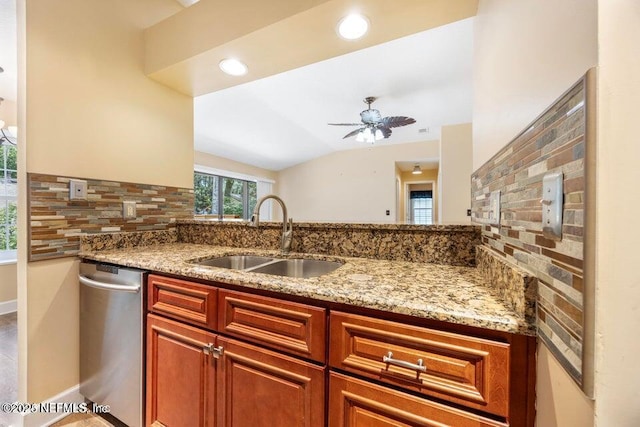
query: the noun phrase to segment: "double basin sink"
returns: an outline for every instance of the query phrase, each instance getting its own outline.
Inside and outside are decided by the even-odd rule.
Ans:
[[[252,255],[230,255],[193,261],[190,262],[203,266],[207,266],[274,275],[287,277],[304,278],[317,277],[331,272],[343,265],[339,262],[313,259],[284,259]]]

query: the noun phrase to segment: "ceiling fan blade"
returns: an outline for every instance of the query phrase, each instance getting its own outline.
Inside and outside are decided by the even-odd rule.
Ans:
[[[381,120],[381,124],[385,127],[389,128],[405,126],[411,124],[416,123],[415,119],[409,117],[403,116],[389,116],[391,117],[386,117]]]
[[[341,126],[362,126],[362,123],[328,123],[328,125]]]
[[[385,139],[390,137],[392,133],[391,129],[387,127],[381,125],[377,125],[376,128],[381,131]]]
[[[349,133],[342,138],[345,139],[350,137],[355,136],[364,128],[359,128]]]

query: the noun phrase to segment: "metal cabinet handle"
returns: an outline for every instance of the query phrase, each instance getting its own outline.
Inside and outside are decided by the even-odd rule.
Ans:
[[[99,289],[110,291],[118,291],[136,293],[140,291],[140,285],[122,285],[102,282],[94,280],[82,275],[79,275],[79,282],[84,285]]]
[[[210,343],[203,346],[203,350],[205,354],[210,355],[208,354],[212,354],[215,359],[219,359],[223,354],[224,350],[222,346],[216,347],[215,348],[213,343]]]
[[[421,372],[427,372],[427,367],[423,363],[423,359],[418,359],[416,364],[409,362],[397,359],[393,359],[393,354],[390,350],[387,355],[382,357],[383,362],[389,364],[410,369],[415,370]]]

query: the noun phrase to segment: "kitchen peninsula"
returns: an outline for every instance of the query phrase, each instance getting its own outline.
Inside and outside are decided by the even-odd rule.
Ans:
[[[415,418],[458,425],[533,425],[535,325],[526,313],[527,304],[516,304],[488,282],[480,267],[404,260],[380,250],[386,243],[412,240],[399,238],[396,233],[433,234],[442,245],[439,252],[427,247],[403,252],[407,258],[440,253],[438,260],[447,259],[447,240],[474,245],[477,226],[436,226],[431,229],[397,225],[328,225],[322,234],[319,224],[295,224],[293,253],[283,256],[277,251],[278,225],[272,224],[259,232],[243,224],[232,225],[196,220],[180,220],[174,230],[145,233],[102,234],[84,237],[80,256],[87,260],[150,270],[147,286],[147,424],[169,421],[180,405],[168,407],[160,384],[176,374],[169,360],[193,360],[194,382],[184,383],[185,390],[196,388],[204,403],[190,414],[190,422],[206,425],[225,425],[234,416],[253,423],[251,411],[245,411],[238,389],[272,387],[273,396],[289,392],[294,409],[281,411],[277,397],[269,398],[261,405],[283,422],[304,425],[352,426],[367,425],[370,414],[385,420]],[[294,278],[198,265],[198,260],[237,255],[331,260],[343,263],[336,271],[312,278]],[[377,258],[336,255],[329,250],[297,252],[313,233],[331,240],[332,233],[368,235],[369,243],[377,239]],[[328,413],[323,398],[328,389]],[[375,404],[376,396],[387,396]],[[242,374],[251,371],[255,377]]]

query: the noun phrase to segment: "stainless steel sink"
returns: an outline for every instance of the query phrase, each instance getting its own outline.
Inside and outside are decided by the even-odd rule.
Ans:
[[[194,263],[200,265],[231,269],[238,270],[243,270],[258,266],[274,260],[273,258],[260,256],[248,255],[231,255],[227,256],[224,256],[195,261],[191,261]]]
[[[276,261],[251,269],[252,272],[275,275],[298,278],[304,278],[317,277],[331,272],[339,268],[342,264],[338,262],[312,259],[285,259]]]
[[[317,277],[331,272],[343,265],[339,262],[311,259],[282,259],[252,255],[229,255],[199,260],[194,260],[189,262],[199,265],[230,269],[289,277],[300,278],[304,278]]]

